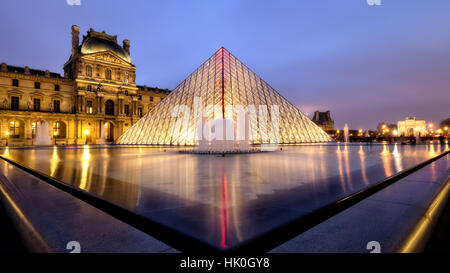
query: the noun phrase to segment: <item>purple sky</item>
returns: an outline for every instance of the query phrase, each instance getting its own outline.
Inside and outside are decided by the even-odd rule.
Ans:
[[[91,27],[98,31],[104,30],[110,34],[117,35],[120,42],[124,39],[130,39],[132,61],[137,67],[137,83],[172,89],[222,46],[226,48],[278,91],[311,117],[313,110],[330,110],[338,128],[348,123],[351,128],[375,128],[378,122],[385,121],[394,123],[410,115],[432,122],[437,126],[440,120],[450,117],[450,0],[412,0],[406,1],[382,0],[382,6],[368,6],[365,0],[299,0],[287,1],[239,0],[121,1],[81,0],[81,6],[68,6],[65,0],[30,1],[20,0],[4,0],[0,5],[0,61],[13,65],[26,66],[62,73],[62,66],[71,53],[70,28],[72,24],[80,25],[82,35]]]

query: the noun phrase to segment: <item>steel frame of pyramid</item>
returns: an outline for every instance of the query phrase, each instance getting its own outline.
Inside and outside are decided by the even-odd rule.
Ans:
[[[330,136],[314,123],[298,109],[229,52],[222,47],[182,82],[166,97],[149,112],[117,139],[116,144],[187,145],[198,145],[198,138],[196,132],[199,120],[228,119],[237,120],[237,114],[226,110],[229,105],[241,105],[247,109],[252,109],[258,113],[249,114],[250,144],[262,144],[266,143],[285,144],[324,142],[332,141]],[[269,110],[268,123],[273,122],[270,112],[270,106],[278,106],[277,127],[276,138],[271,137],[266,130],[262,130],[260,116],[260,105],[267,106]],[[174,131],[175,122],[182,116],[180,105],[185,106],[191,110],[189,118],[181,127],[180,131]],[[202,110],[210,104],[222,111],[208,111],[207,113],[195,111],[194,104],[199,102],[198,98],[200,98]]]

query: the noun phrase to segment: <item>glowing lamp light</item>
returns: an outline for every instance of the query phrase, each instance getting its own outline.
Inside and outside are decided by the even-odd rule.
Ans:
[[[52,134],[55,136],[57,136],[57,132],[56,131]]]
[[[448,129],[447,125],[445,128],[444,126],[444,130],[447,131]]]
[[[443,131],[440,129],[438,129],[437,132],[439,134]]]
[[[359,133],[362,133],[363,130],[361,129],[359,129]]]
[[[340,130],[337,130],[337,134],[341,133],[340,132]]]
[[[6,136],[9,136],[9,132],[7,132],[9,131],[5,132]]]
[[[398,131],[396,130],[394,130],[393,133],[396,137],[398,135]]]
[[[87,128],[84,132],[85,135],[89,135],[90,133],[90,132]]]

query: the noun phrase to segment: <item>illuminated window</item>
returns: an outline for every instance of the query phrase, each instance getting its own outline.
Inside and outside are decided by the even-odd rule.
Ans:
[[[86,102],[86,112],[90,114],[92,114],[93,110],[93,102],[89,100]]]
[[[32,122],[32,137],[35,137],[36,135],[36,122]]]
[[[12,96],[11,99],[11,110],[19,110],[19,97],[15,96]]]
[[[59,136],[60,138],[61,132],[61,123],[59,122],[55,122],[54,125],[53,129],[54,133],[54,136],[58,138]]]
[[[19,138],[20,136],[20,125],[19,121],[11,121],[10,124],[9,132],[9,136],[12,138]]]
[[[110,69],[106,69],[105,72],[105,79],[110,80],[111,80],[111,70]]]
[[[86,76],[91,77],[92,77],[92,66],[88,65],[86,67]]]

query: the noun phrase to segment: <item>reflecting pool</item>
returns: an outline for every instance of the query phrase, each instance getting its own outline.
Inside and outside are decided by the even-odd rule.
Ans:
[[[227,248],[256,237],[280,225],[362,189],[385,178],[416,165],[443,152],[449,146],[435,143],[422,145],[378,144],[369,145],[349,144],[282,146],[282,150],[267,153],[239,154],[226,156],[179,153],[177,148],[133,147],[114,146],[106,147],[95,146],[21,149],[7,149],[0,152],[3,156],[113,202],[138,214],[216,247]]]

